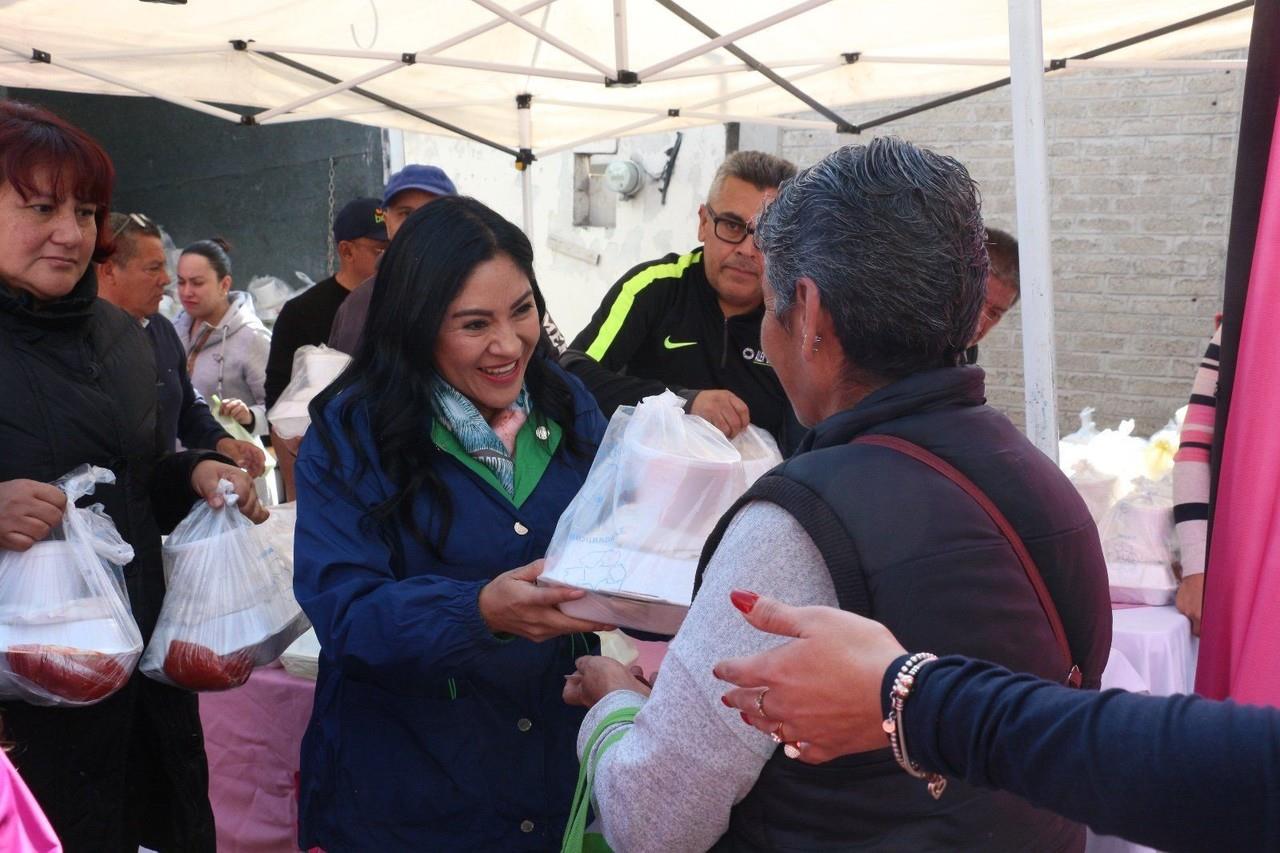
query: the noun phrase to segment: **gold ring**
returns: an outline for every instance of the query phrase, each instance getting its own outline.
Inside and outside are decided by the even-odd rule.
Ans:
[[[768,716],[765,711],[764,703],[765,696],[769,690],[769,688],[765,686],[756,697],[755,702],[758,713],[763,718],[768,719]]]

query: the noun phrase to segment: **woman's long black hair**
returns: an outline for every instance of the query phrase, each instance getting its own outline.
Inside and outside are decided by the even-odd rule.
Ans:
[[[355,452],[356,470],[349,482],[355,483],[375,458],[353,427],[358,410],[368,411],[374,452],[396,491],[370,511],[362,523],[372,523],[394,554],[400,553],[398,531],[402,527],[437,555],[442,551],[455,509],[435,467],[440,451],[429,438],[433,414],[431,384],[436,373],[434,350],[445,313],[477,266],[500,255],[508,256],[530,281],[539,319],[546,317],[545,301],[534,275],[532,248],[525,233],[474,198],[453,196],[437,199],[414,212],[401,227],[380,262],[361,342],[348,368],[310,403],[312,425],[331,460],[337,458],[337,445],[323,412],[340,396],[336,424]],[[552,420],[560,426],[565,450],[580,455],[591,452],[588,443],[574,431],[575,407],[572,392],[564,377],[547,364],[557,353],[544,332],[527,368],[525,381],[531,397],[535,421]],[[436,507],[430,530],[421,530],[413,517],[414,500],[424,492]]]

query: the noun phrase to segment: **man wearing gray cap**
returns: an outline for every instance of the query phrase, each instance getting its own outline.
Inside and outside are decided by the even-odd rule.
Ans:
[[[381,208],[385,221],[387,240],[393,239],[397,230],[414,211],[439,197],[457,194],[456,187],[444,171],[436,166],[411,164],[391,176],[384,191]],[[372,297],[374,277],[373,272],[342,304],[335,315],[328,339],[328,346],[353,355],[359,344]]]

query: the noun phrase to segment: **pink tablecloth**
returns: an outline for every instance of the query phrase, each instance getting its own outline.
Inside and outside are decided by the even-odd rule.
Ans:
[[[244,686],[225,692],[200,695],[200,708],[210,769],[210,798],[214,810],[219,853],[283,853],[296,850],[297,790],[300,745],[311,711],[316,682],[292,676],[280,668],[258,669]]]

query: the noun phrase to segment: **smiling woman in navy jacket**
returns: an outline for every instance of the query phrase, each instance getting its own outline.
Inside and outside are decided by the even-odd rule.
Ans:
[[[298,456],[295,591],[322,644],[316,700],[301,752],[300,844],[304,849],[543,850],[559,847],[577,770],[574,740],[583,712],[559,701],[564,675],[574,671],[574,658],[597,646],[588,633],[604,626],[568,618],[554,606],[581,593],[536,587],[536,575],[558,518],[585,478],[606,423],[591,395],[557,366],[540,329],[545,306],[534,277],[531,246],[522,231],[472,198],[440,199],[411,216],[387,251],[379,270],[363,342],[348,370],[312,403],[313,428]]]

